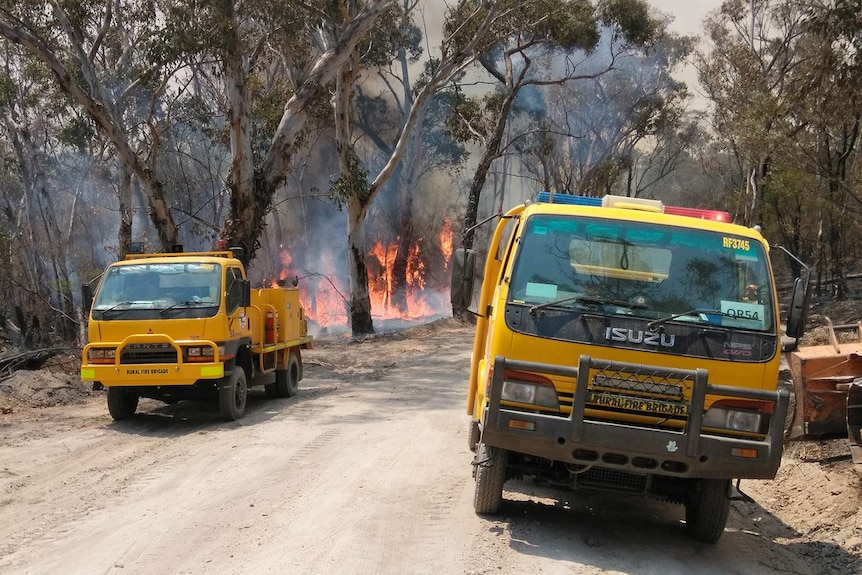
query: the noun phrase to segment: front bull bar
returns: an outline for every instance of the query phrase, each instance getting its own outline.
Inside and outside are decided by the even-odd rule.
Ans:
[[[495,359],[487,412],[482,425],[482,442],[487,445],[525,454],[573,464],[610,468],[635,473],[697,478],[774,478],[780,463],[783,445],[783,427],[789,403],[789,391],[785,389],[771,391],[709,384],[707,369],[685,370],[595,359],[582,354],[576,367],[512,360],[497,355]],[[590,370],[611,370],[623,373],[644,374],[671,379],[686,379],[694,382],[689,405],[687,425],[681,430],[651,427],[624,422],[590,419],[585,416]],[[508,408],[501,405],[504,373],[507,369],[576,378],[572,412],[566,417]],[[704,405],[707,395],[767,401],[774,405],[767,435],[762,439],[735,437],[703,432]],[[512,420],[518,421],[514,427],[509,424]]]

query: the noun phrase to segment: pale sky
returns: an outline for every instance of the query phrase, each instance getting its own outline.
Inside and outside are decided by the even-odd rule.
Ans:
[[[675,32],[685,35],[700,35],[701,25],[707,14],[720,6],[722,0],[648,0],[650,4],[660,11],[674,17],[671,27]]]
[[[702,22],[708,14],[719,7],[723,0],[648,0],[651,5],[661,12],[670,15],[673,19],[670,26],[671,30],[682,35],[702,37]],[[690,106],[697,109],[705,108],[706,103],[700,95],[700,88],[696,72],[691,66],[687,66],[679,75],[679,79],[687,84],[693,99]]]
[[[674,17],[672,25],[673,30],[680,34],[689,35],[695,35],[699,34],[702,22],[707,13],[719,7],[723,0],[648,0],[648,2],[658,10]],[[439,30],[445,6],[451,4],[451,0],[425,0],[430,10],[426,11],[425,16],[430,30]]]

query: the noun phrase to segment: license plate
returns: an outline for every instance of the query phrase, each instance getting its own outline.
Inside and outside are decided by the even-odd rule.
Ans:
[[[688,414],[688,408],[687,404],[625,396],[605,393],[591,392],[589,398],[589,403],[594,405],[619,409],[630,411],[638,411],[673,416],[684,416]]]

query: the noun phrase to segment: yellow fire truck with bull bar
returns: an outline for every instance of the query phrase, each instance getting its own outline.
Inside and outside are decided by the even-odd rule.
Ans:
[[[503,215],[490,241],[479,298],[468,395],[469,443],[474,454],[475,510],[481,514],[497,512],[503,503],[503,486],[508,479],[528,478],[558,488],[616,490],[685,505],[686,530],[695,540],[716,543],[725,528],[735,478],[774,478],[780,463],[789,392],[777,385],[782,340],[776,285],[769,257],[769,246],[758,230],[732,224],[728,213],[668,206],[660,202],[615,196],[596,198],[545,193]],[[452,304],[465,310],[472,302],[475,254],[462,249],[454,254]],[[804,327],[808,277],[795,279],[785,333],[799,339]]]
[[[132,254],[108,267],[101,276],[96,290],[84,285],[85,308],[89,311],[88,342],[83,350],[81,379],[93,382],[95,389],[106,388],[108,409],[115,421],[133,416],[137,409],[139,398],[144,397],[173,403],[179,400],[217,398],[222,418],[232,421],[244,416],[248,387],[263,384],[269,397],[295,396],[302,376],[301,350],[312,346],[296,286],[252,289],[242,263],[231,250],[185,253],[178,246],[174,253]]]

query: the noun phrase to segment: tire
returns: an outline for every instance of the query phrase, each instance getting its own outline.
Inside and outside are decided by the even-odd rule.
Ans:
[[[468,446],[471,452],[476,452],[477,446],[480,439],[481,432],[480,432],[478,420],[471,419],[468,426]]]
[[[689,499],[685,506],[686,529],[690,537],[697,541],[713,544],[717,542],[723,533],[729,515],[730,505],[730,500],[728,496],[731,479],[701,479],[689,494]]]
[[[276,370],[276,380],[277,392],[279,397],[292,397],[297,395],[299,389],[300,371],[300,366],[298,354],[294,349],[289,352],[288,363],[286,369],[280,370]]]
[[[498,512],[503,502],[503,486],[505,482],[508,454],[506,450],[487,446],[479,442],[474,463],[475,467],[475,478],[474,509],[477,514],[494,514]]]
[[[226,383],[219,388],[219,405],[222,418],[228,421],[234,421],[242,417],[245,411],[247,399],[247,382],[245,372],[243,369],[237,366],[228,378]]]
[[[110,414],[114,420],[122,420],[132,417],[136,411],[139,399],[138,394],[122,387],[107,387],[107,399],[108,409]]]

